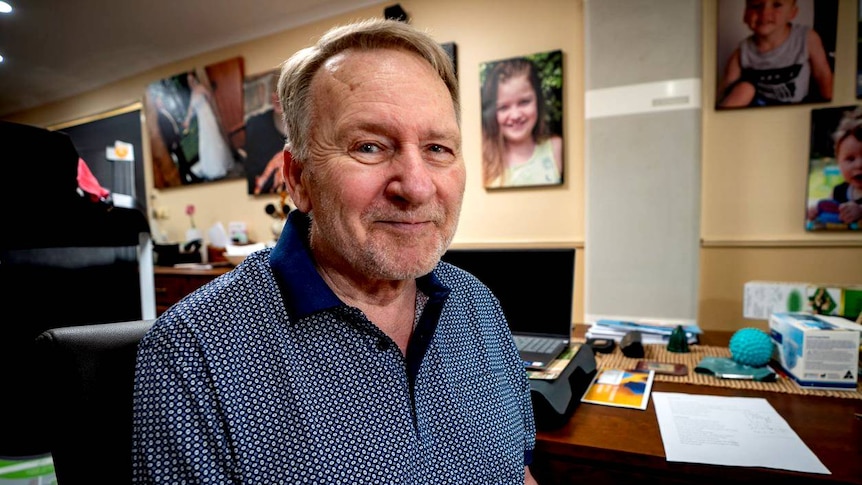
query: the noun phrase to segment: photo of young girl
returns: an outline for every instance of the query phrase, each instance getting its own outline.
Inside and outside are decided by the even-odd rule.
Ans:
[[[857,73],[856,80],[856,99],[862,99],[862,0],[859,0],[857,12],[857,49],[856,72]]]
[[[830,230],[860,230],[862,225],[862,106],[845,106],[812,110],[811,147],[809,161],[806,218],[806,227],[807,231]]]
[[[482,119],[483,184],[487,188],[538,186],[562,184],[564,171],[562,125],[562,52],[558,50],[548,52],[480,64]]]

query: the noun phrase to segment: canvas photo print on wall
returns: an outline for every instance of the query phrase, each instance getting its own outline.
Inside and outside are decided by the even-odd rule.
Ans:
[[[244,177],[244,155],[245,133],[243,103],[243,71],[241,57],[186,72],[149,84],[145,98],[145,110],[152,157],[155,188],[165,188]]]
[[[286,190],[282,170],[284,162],[284,149],[286,136],[282,118],[282,112],[277,96],[277,84],[280,72],[276,69],[246,79],[244,86],[245,120],[245,147],[246,159],[245,164],[248,186],[248,195],[279,194]]]
[[[856,96],[857,99],[862,99],[862,0],[859,0],[858,4],[857,29],[857,50]]]
[[[717,76],[716,109],[728,109],[788,105],[831,101],[833,94],[833,84],[838,4],[837,0],[722,0],[718,2]]]
[[[859,231],[862,224],[862,105],[825,108],[812,110],[809,167],[807,183],[806,231],[834,230],[846,231],[851,230]]]
[[[563,148],[562,51],[556,50],[482,63],[480,67],[482,130],[482,170],[484,187],[491,189],[510,187],[522,187],[556,185],[562,184],[564,172]]]

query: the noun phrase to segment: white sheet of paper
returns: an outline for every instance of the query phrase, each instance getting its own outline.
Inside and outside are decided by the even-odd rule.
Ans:
[[[680,393],[652,392],[652,398],[660,429],[667,461],[737,466],[763,467],[823,474],[832,474],[804,443],[787,423],[764,398],[755,398],[697,395]]]

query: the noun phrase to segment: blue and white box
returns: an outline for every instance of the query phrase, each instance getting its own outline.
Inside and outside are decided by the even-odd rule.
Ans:
[[[772,314],[769,322],[770,334],[776,345],[776,358],[786,373],[802,387],[853,391],[857,390],[860,336],[862,326],[841,317],[789,312]]]

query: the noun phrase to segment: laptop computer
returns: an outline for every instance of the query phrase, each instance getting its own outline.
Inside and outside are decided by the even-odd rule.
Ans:
[[[505,314],[514,339],[526,368],[543,370],[569,346],[571,338],[575,259],[575,248],[530,248],[525,249],[450,249],[443,255],[442,259],[471,273],[486,285],[497,297]]]

